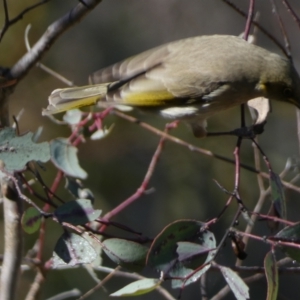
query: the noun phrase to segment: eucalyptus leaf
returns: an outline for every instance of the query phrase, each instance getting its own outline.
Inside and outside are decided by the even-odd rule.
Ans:
[[[268,288],[267,296],[266,300],[276,300],[278,295],[279,279],[278,274],[278,270],[276,260],[274,255],[272,251],[268,252],[264,260],[264,265]]]
[[[84,264],[93,262],[97,258],[97,254],[93,247],[87,240],[80,236],[74,233],[70,233],[66,231],[59,239],[55,247],[53,254],[53,268],[63,265],[68,265],[73,266],[79,264]]]
[[[143,269],[145,265],[146,257],[148,248],[138,243],[118,238],[111,238],[104,241],[103,244],[104,245],[103,250],[111,260],[120,265],[134,271],[139,271]]]
[[[297,223],[291,226],[287,226],[279,232],[277,233],[275,237],[277,238],[281,238],[286,241],[293,242],[296,244],[300,245],[300,222]],[[280,248],[289,256],[298,262],[300,262],[300,249],[295,247],[288,247],[290,246],[281,245]]]
[[[50,150],[49,143],[45,142],[37,144],[32,141],[33,137],[33,133],[29,132],[21,136],[17,136],[15,130],[12,128],[7,127],[0,130],[0,160],[4,163],[4,168],[7,172],[12,173],[16,171],[21,171],[25,170],[27,162],[34,161],[47,162],[50,158]]]
[[[237,300],[243,300],[250,299],[249,292],[249,288],[238,274],[230,269],[230,268],[222,266],[219,266],[220,269],[222,274]]]
[[[41,222],[42,215],[40,213],[37,209],[33,207],[29,207],[23,214],[21,222],[22,224],[23,229],[26,233],[31,234],[39,230]]]
[[[116,297],[133,296],[137,296],[151,292],[153,290],[161,284],[161,281],[157,279],[153,278],[145,278],[147,279],[142,279],[131,283],[127,285],[121,289],[111,294],[109,296]]]
[[[74,225],[78,225],[85,224],[89,222],[93,221],[98,218],[101,214],[101,210],[95,210],[90,200],[86,199],[78,199],[66,203],[57,208],[54,212],[54,216],[58,219],[59,222],[66,222],[70,223]]]
[[[51,153],[51,159],[55,166],[66,174],[70,176],[78,178],[83,179],[87,178],[87,172],[80,167],[77,156],[77,148],[73,146],[69,143],[68,139],[62,138],[58,138],[51,141],[50,145]]]

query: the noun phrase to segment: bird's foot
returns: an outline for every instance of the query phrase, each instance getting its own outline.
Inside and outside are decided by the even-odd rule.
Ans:
[[[260,134],[263,133],[265,123],[260,123],[262,124],[255,124],[247,127],[243,127],[235,129],[231,131],[225,132],[208,132],[206,136],[212,136],[229,135],[236,136],[242,138],[247,138],[251,139]]]

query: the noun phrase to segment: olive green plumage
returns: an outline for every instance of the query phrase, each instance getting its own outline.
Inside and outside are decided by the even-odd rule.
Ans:
[[[206,118],[216,113],[258,97],[288,102],[300,107],[300,79],[291,62],[283,57],[257,46],[248,43],[239,37],[223,35],[195,37],[172,42],[147,51],[109,67],[96,72],[90,76],[91,86],[60,89],[53,91],[49,98],[49,107],[42,113],[51,114],[74,108],[98,103],[102,106],[126,105],[143,109],[150,109],[160,114],[164,117],[174,119],[183,119],[192,125],[195,135],[201,136],[205,134],[205,122]]]

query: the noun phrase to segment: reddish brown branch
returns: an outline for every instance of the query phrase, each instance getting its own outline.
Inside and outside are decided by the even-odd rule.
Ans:
[[[284,53],[284,55],[288,57],[288,55],[284,46],[271,34],[261,25],[256,21],[254,20],[251,22],[264,34]],[[247,18],[248,14],[246,13],[229,0],[221,0],[224,2],[232,8],[238,13],[244,17]]]

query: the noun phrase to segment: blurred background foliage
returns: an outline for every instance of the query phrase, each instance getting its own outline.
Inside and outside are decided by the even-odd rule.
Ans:
[[[150,0],[105,0],[89,15],[60,38],[43,58],[42,62],[78,85],[86,84],[90,73],[127,57],[163,43],[191,36],[209,34],[227,34],[238,35],[244,31],[245,20],[220,0]],[[114,219],[153,238],[169,223],[178,219],[194,219],[205,221],[215,217],[223,207],[228,197],[214,183],[214,179],[227,189],[232,190],[234,186],[234,166],[190,151],[176,144],[167,142],[150,184],[156,190],[142,197]],[[88,178],[83,184],[95,193],[95,207],[107,212],[136,191],[142,181],[158,142],[159,138],[136,125],[111,116],[105,120],[106,125],[115,124],[112,134],[103,140],[94,142],[88,139],[79,148],[80,165],[90,174]],[[20,83],[11,97],[10,113],[15,116],[24,107],[25,112],[19,124],[21,132],[36,131],[40,125],[44,128],[41,140],[45,141],[60,136],[68,137],[69,128],[56,125],[41,115],[41,109],[47,105],[47,98],[53,89],[65,86],[60,81],[35,67]],[[57,1],[53,0],[29,13],[20,21],[9,29],[0,45],[0,66],[10,67],[25,53],[24,32],[28,24],[33,25],[28,38],[33,45],[49,25],[77,3],[73,0]],[[264,132],[259,139],[262,147],[270,160],[275,172],[279,173],[284,168],[288,157],[299,157],[295,112],[294,107],[272,102],[273,108]],[[85,292],[95,284],[83,267],[74,270],[52,271],[48,274],[41,299],[45,299],[58,293],[76,287]],[[181,124],[172,134],[196,145],[231,158],[237,140],[232,137],[215,137],[197,140],[185,125]],[[255,174],[242,170],[240,195],[249,209],[253,209],[259,194]],[[300,32],[285,8],[280,6],[279,12],[282,17],[292,45],[292,52],[296,67],[300,72]],[[236,129],[240,124],[239,107],[210,118],[208,130],[212,131]],[[260,24],[282,41],[279,26],[273,15],[269,1],[259,0],[255,2]],[[282,275],[280,282],[280,294],[287,299],[296,299],[300,292],[300,288],[295,275]],[[265,246],[251,241],[245,265],[262,265]],[[299,195],[291,191],[286,191],[288,207],[288,219],[294,221],[299,220]],[[48,221],[47,250],[43,258],[48,259],[61,232],[57,225]],[[122,287],[128,280],[117,278],[110,281],[106,287],[109,292],[100,290],[87,299],[109,299],[108,294]],[[227,213],[213,229],[219,242],[236,209],[234,203]],[[224,280],[214,272],[208,274],[208,294],[212,295],[225,284]],[[9,0],[8,4],[11,18],[32,3],[33,0]],[[264,279],[250,286],[251,299],[264,299],[266,292]],[[242,146],[241,156],[242,162],[254,166],[252,144],[246,140]],[[34,277],[34,271],[23,274],[19,292],[19,300],[23,298]],[[228,243],[218,258],[219,262],[230,266],[236,261]],[[140,119],[163,130],[165,122],[158,117],[133,113]],[[276,53],[281,51],[258,30],[256,43]],[[199,299],[199,282],[188,287],[183,294],[183,299]],[[52,182],[56,169],[49,163],[41,173],[48,185]],[[261,235],[270,234],[265,223],[259,221],[254,230]],[[31,248],[37,236],[26,236],[24,253]],[[300,16],[300,0],[289,0],[296,12]],[[236,4],[247,11],[249,1],[235,0]],[[154,292],[141,299],[163,299]],[[60,192],[66,200],[72,198],[63,189],[63,183]],[[1,8],[0,13],[0,24],[5,19]],[[244,228],[245,222],[241,220],[240,229]],[[234,299],[232,293],[225,299]],[[0,228],[3,233],[3,224],[1,219]],[[106,258],[105,264],[113,266]],[[264,211],[268,211],[269,203]],[[3,246],[0,239],[1,251]]]

